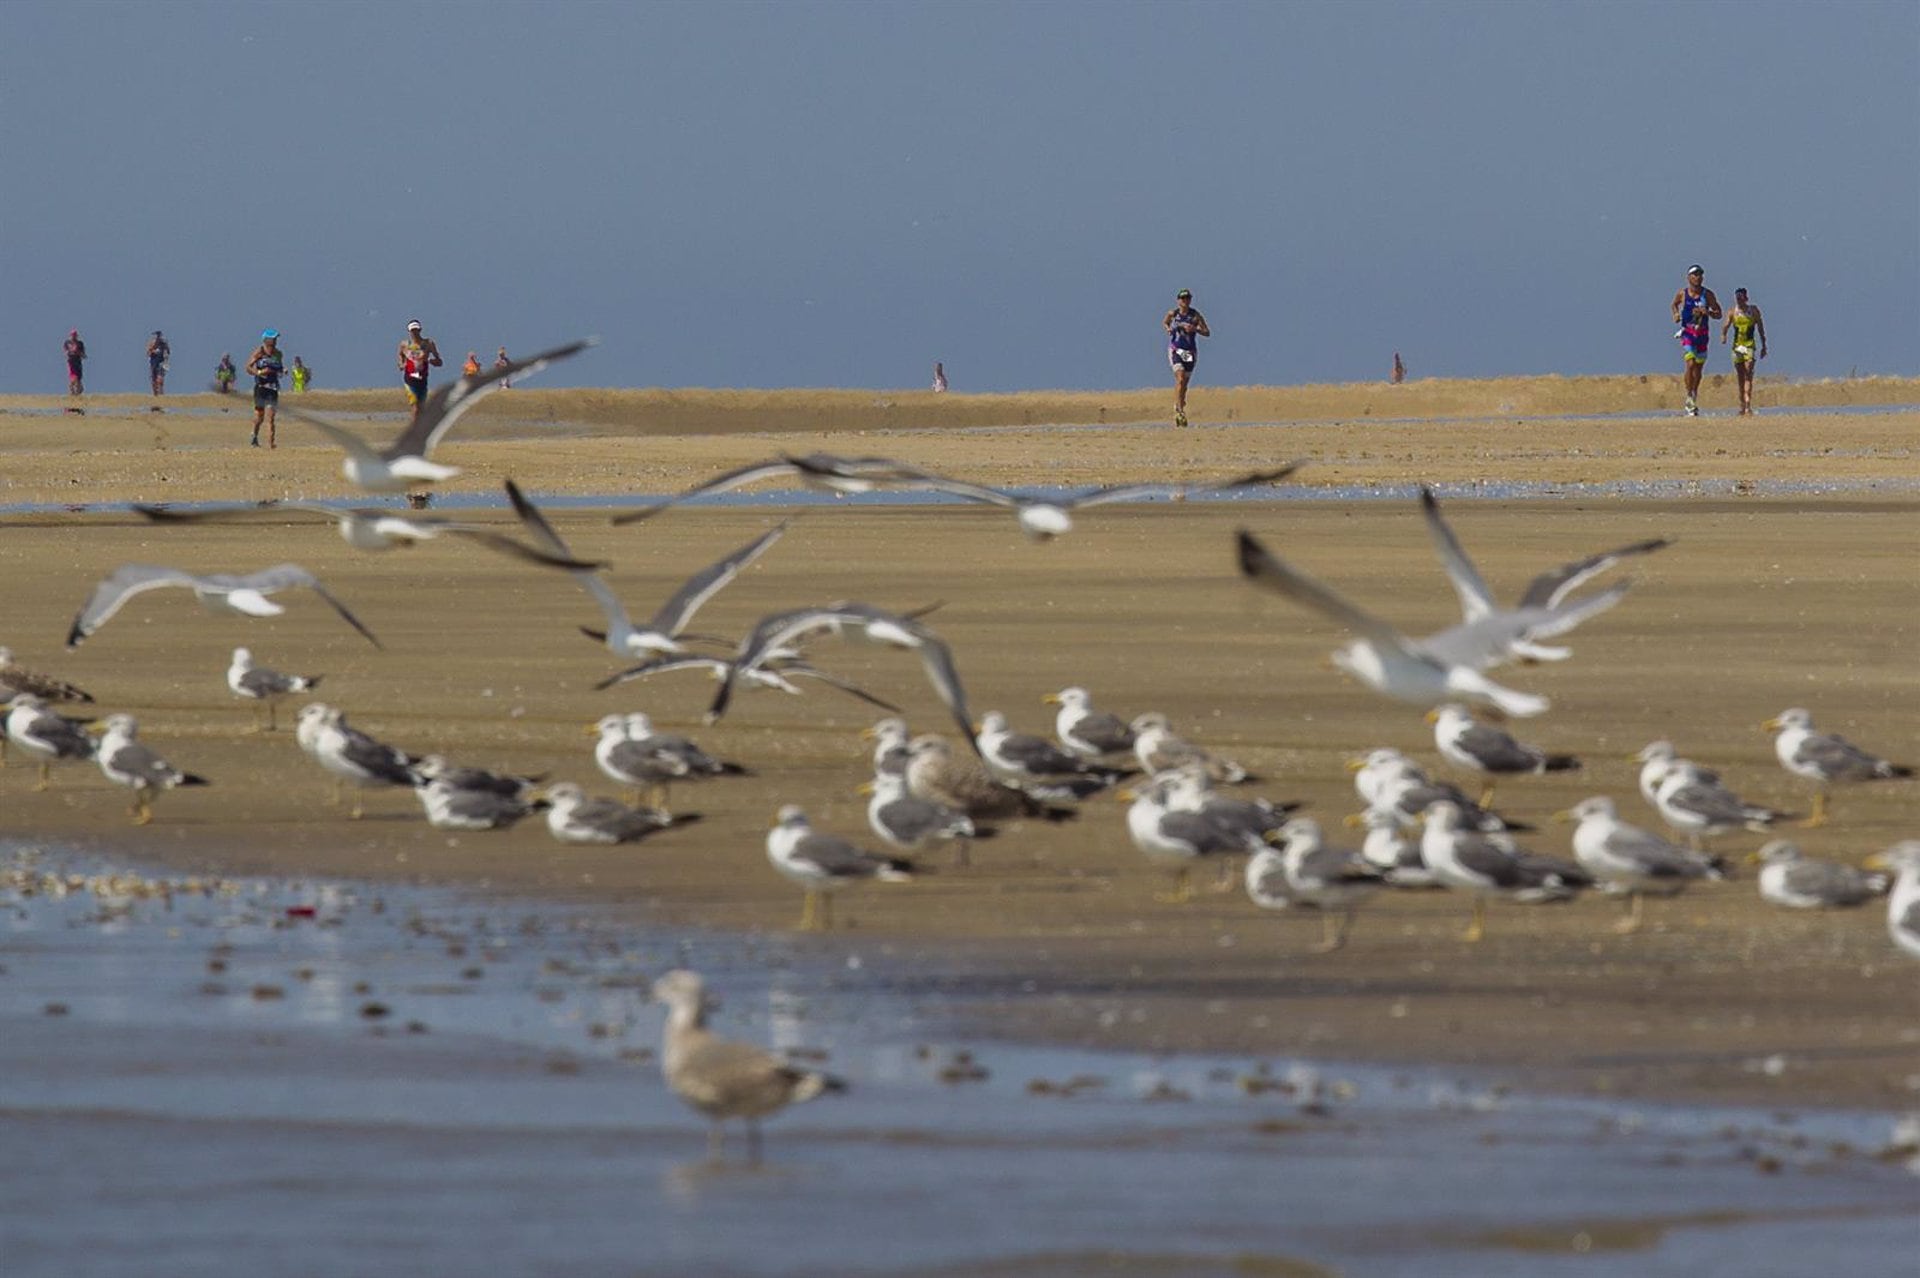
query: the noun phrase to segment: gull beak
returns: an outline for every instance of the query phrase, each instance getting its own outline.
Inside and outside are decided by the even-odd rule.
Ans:
[[[98,737],[105,734],[106,728],[103,722],[96,721],[85,725],[83,729],[85,734]]]
[[[1127,803],[1135,801],[1138,796],[1135,791],[1129,788],[1123,788],[1115,791],[1115,799],[1120,802]]]
[[[1424,721],[1429,724],[1437,724],[1440,716],[1437,708],[1431,709],[1423,716]]]
[[[1881,851],[1868,856],[1863,863],[1865,867],[1878,870],[1888,870],[1893,868],[1891,859],[1886,851]]]
[[[1576,818],[1571,810],[1563,810],[1552,814],[1550,820],[1556,823],[1564,824],[1573,822]]]
[[[1053,705],[1062,705],[1061,698],[1055,693],[1044,694],[1041,699],[1044,704]]]
[[[1760,726],[1761,730],[1768,731],[1778,731],[1781,726],[1779,718],[1775,717],[1763,722]]]
[[[868,726],[861,730],[860,736],[863,741],[869,741],[876,740],[878,735],[873,726]]]
[[[1362,828],[1365,824],[1365,819],[1363,815],[1358,813],[1350,813],[1342,817],[1342,825],[1348,828]]]
[[[1351,758],[1346,761],[1345,767],[1348,771],[1354,773],[1364,770],[1367,765],[1364,758]]]
[[[597,723],[588,725],[584,730],[584,735],[592,737],[597,737],[600,731]]]
[[[871,782],[867,782],[860,784],[857,788],[857,793],[866,796],[872,796],[876,791],[876,786]]]
[[[1641,757],[1641,752],[1637,752],[1623,757],[1625,761],[1632,762],[1646,762]]]
[[[1762,864],[1764,859],[1759,851],[1757,850],[1750,853],[1744,858],[1747,864],[1756,865]]]

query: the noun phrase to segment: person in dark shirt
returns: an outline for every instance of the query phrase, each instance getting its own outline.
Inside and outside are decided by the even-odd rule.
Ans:
[[[168,369],[170,357],[170,347],[161,330],[154,330],[147,348],[149,364],[151,392],[156,398],[164,394],[166,373]]]
[[[260,447],[260,429],[264,418],[268,431],[268,448],[276,448],[277,404],[284,361],[278,346],[279,331],[269,328],[262,332],[261,345],[254,350],[245,369],[255,379],[253,400],[255,412],[251,446]]]
[[[69,394],[76,397],[84,394],[83,379],[83,366],[87,356],[85,344],[77,330],[73,329],[70,333],[63,346],[68,369],[69,381]]]

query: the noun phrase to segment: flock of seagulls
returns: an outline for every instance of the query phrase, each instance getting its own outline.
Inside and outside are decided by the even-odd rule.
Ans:
[[[1531,829],[1492,808],[1497,783],[1582,768],[1581,759],[1520,740],[1501,721],[1545,714],[1548,700],[1489,678],[1501,666],[1568,660],[1571,651],[1548,643],[1626,599],[1630,581],[1581,589],[1616,565],[1666,549],[1667,539],[1642,541],[1552,567],[1536,576],[1511,607],[1500,605],[1425,488],[1420,510],[1462,614],[1458,625],[1417,639],[1291,566],[1248,531],[1236,535],[1236,563],[1244,578],[1353,632],[1331,662],[1380,697],[1426,709],[1439,757],[1482,783],[1477,797],[1386,747],[1352,760],[1363,843],[1348,848],[1290,800],[1226,793],[1261,781],[1250,768],[1179,735],[1167,714],[1106,712],[1081,685],[1051,693],[1052,737],[1022,731],[998,709],[974,716],[954,650],[929,621],[939,602],[903,611],[845,599],[780,609],[732,640],[691,629],[703,605],[776,549],[792,525],[784,521],[700,569],[639,621],[601,575],[608,565],[578,557],[534,502],[509,479],[504,487],[521,534],[434,516],[299,501],[187,511],[137,506],[155,525],[326,519],[354,549],[377,553],[448,535],[472,541],[535,570],[567,573],[596,606],[604,624],[579,630],[628,666],[602,680],[600,689],[690,669],[716,683],[706,722],[720,720],[743,689],[801,694],[800,681],[815,681],[891,713],[867,731],[875,743],[866,819],[883,852],[813,826],[800,803],[781,803],[764,840],[770,868],[802,890],[802,929],[831,929],[835,894],[862,883],[908,883],[928,868],[912,859],[944,848],[955,866],[970,865],[973,845],[1024,824],[1079,820],[1102,797],[1125,803],[1123,831],[1144,862],[1170,876],[1169,901],[1191,900],[1194,870],[1208,860],[1260,910],[1319,913],[1323,953],[1345,947],[1366,900],[1383,890],[1455,891],[1471,903],[1470,942],[1486,936],[1488,901],[1553,904],[1596,890],[1623,898],[1622,934],[1644,927],[1646,902],[1731,873],[1709,842],[1737,831],[1776,832],[1793,814],[1745,800],[1712,771],[1657,740],[1637,753],[1639,793],[1671,836],[1628,823],[1612,796],[1593,795],[1558,816],[1573,826],[1569,859],[1524,846]],[[625,802],[590,795],[579,782],[488,771],[409,751],[354,728],[341,707],[312,701],[297,712],[295,741],[362,815],[367,791],[408,789],[436,828],[498,831],[537,815],[560,843],[612,845],[648,839],[701,818],[669,809],[672,788],[752,774],[635,713],[607,714],[588,729],[594,768],[627,791]],[[957,479],[890,458],[783,455],[726,472],[612,523],[649,521],[685,502],[774,478],[837,494],[916,489],[1011,510],[1026,536],[1044,542],[1070,532],[1075,514],[1112,503],[1258,489],[1290,478],[1299,462],[1212,482],[1127,484],[1045,499]],[[132,716],[87,717],[92,696],[64,680],[23,669],[0,647],[0,765],[9,745],[35,760],[45,789],[55,764],[92,760],[108,780],[133,792],[133,819],[149,822],[159,793],[209,780],[174,766],[141,741]],[[653,989],[670,1010],[663,1066],[669,1086],[712,1120],[745,1119],[757,1153],[759,1118],[837,1084],[707,1030],[708,999],[696,974],[675,971]],[[440,388],[393,445],[377,450],[340,425],[288,410],[341,447],[347,480],[367,493],[401,493],[460,474],[429,456],[467,409],[493,388],[592,346],[578,341]],[[1887,873],[1809,859],[1778,837],[1754,854],[1761,897],[1786,909],[1842,909],[1889,897],[1889,931],[1902,950],[1920,957],[1920,841],[1883,853]],[[280,615],[280,593],[309,590],[376,648],[377,637],[314,574],[291,562],[250,573],[207,574],[148,564],[124,564],[95,586],[68,628],[69,648],[96,634],[137,595],[166,586],[190,589],[208,607],[249,618]],[[1815,786],[1811,826],[1829,820],[1832,788],[1911,777],[1913,771],[1815,728],[1808,710],[1790,708],[1768,724],[1782,768]],[[815,664],[828,641],[862,641],[913,655],[955,732],[914,734],[896,707]],[[268,670],[236,646],[226,685],[274,732],[279,702],[314,690],[322,676]]]

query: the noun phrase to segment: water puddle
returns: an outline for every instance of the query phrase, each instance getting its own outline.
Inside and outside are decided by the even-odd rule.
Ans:
[[[373,1274],[430,1254],[435,1272],[982,1274],[1549,1274],[1576,1264],[1581,1275],[1899,1271],[1913,1256],[1920,1185],[1887,1115],[1619,1104],[1531,1097],[1446,1073],[1197,1056],[1157,1057],[958,1040],[937,997],[892,992],[916,985],[913,961],[876,942],[828,952],[779,939],[663,931],[593,910],[446,891],[322,882],[169,880],[0,841],[0,1225],[8,1275]],[[766,1164],[707,1160],[703,1123],[664,1088],[655,1059],[662,1015],[645,997],[652,977],[678,964],[700,969],[723,1001],[715,1027],[844,1077],[851,1087],[771,1120]]]

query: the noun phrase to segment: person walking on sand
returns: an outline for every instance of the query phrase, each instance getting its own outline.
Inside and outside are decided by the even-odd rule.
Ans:
[[[1401,385],[1405,381],[1406,372],[1400,352],[1394,351],[1391,375],[1391,385]]]
[[[1760,308],[1750,302],[1747,288],[1736,288],[1734,306],[1727,314],[1721,330],[1720,341],[1726,345],[1730,329],[1733,335],[1732,358],[1738,385],[1741,415],[1752,415],[1752,394],[1757,360],[1766,358],[1767,351],[1767,337]]]
[[[463,377],[471,378],[480,375],[482,367],[477,357],[477,351],[470,350],[463,365],[462,372]]]
[[[944,370],[943,363],[936,361],[933,372],[932,389],[933,393],[945,393],[948,389],[948,381]]]
[[[279,336],[277,329],[270,328],[263,331],[260,346],[255,349],[246,366],[246,370],[254,379],[253,401],[255,414],[251,446],[260,447],[260,429],[264,418],[268,431],[268,448],[276,448],[277,408],[281,376],[284,370],[283,357],[277,345]]]
[[[164,395],[166,374],[168,370],[170,358],[170,347],[161,330],[154,330],[146,351],[149,364],[151,393],[155,398]]]
[[[1696,263],[1688,268],[1685,285],[1672,298],[1671,309],[1673,322],[1679,326],[1675,336],[1683,345],[1685,399],[1684,416],[1698,417],[1697,394],[1707,357],[1711,321],[1722,317],[1722,308],[1713,292],[1704,286],[1704,268]]]
[[[442,366],[444,362],[434,340],[423,334],[421,322],[417,319],[409,322],[406,337],[398,347],[396,361],[409,395],[413,415],[416,419],[428,393],[429,368]]]
[[[76,329],[72,329],[63,345],[63,350],[67,363],[69,382],[69,395],[73,397],[81,396],[84,392],[83,379],[83,366],[87,356],[86,346]]]
[[[311,373],[310,367],[304,364],[300,356],[294,355],[289,373],[295,393],[305,393],[310,383]]]
[[[497,356],[494,365],[495,369],[509,366],[510,361],[506,347],[503,345],[498,348]],[[503,380],[500,384],[502,389],[511,389],[511,382]]]
[[[231,358],[230,352],[224,352],[216,368],[214,383],[217,393],[230,394],[237,375],[237,370]]]
[[[1178,427],[1185,427],[1189,424],[1185,410],[1188,386],[1197,361],[1197,342],[1199,338],[1211,336],[1206,320],[1191,304],[1192,293],[1183,288],[1176,294],[1176,306],[1163,317],[1163,327],[1169,335],[1168,359],[1174,374],[1176,391],[1176,410],[1174,424]]]

